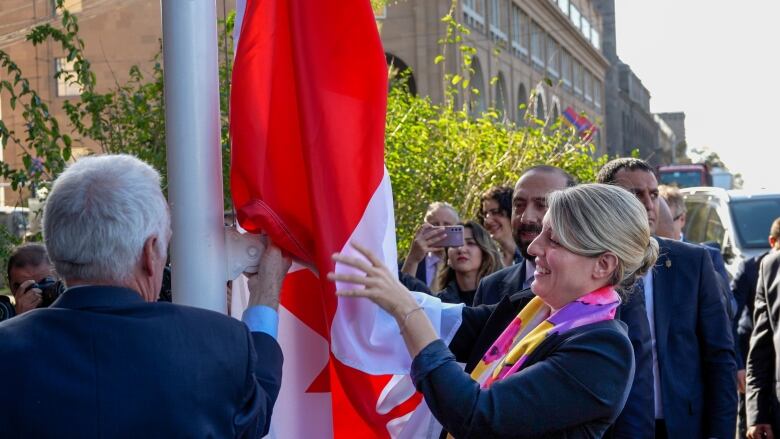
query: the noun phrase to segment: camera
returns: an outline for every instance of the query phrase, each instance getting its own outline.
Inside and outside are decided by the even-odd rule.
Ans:
[[[8,297],[4,295],[0,295],[0,321],[3,321],[12,317],[15,316],[15,309]]]
[[[35,288],[40,289],[42,301],[38,308],[44,308],[49,306],[65,291],[65,286],[63,282],[52,277],[46,277],[29,286],[26,291]]]

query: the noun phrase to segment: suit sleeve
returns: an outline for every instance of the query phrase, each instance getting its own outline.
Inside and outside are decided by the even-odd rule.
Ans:
[[[754,273],[754,264],[752,260],[748,260],[741,263],[731,285],[733,293],[738,305],[738,317],[735,336],[738,349],[737,355],[738,363],[738,368],[745,368],[753,325],[753,305],[755,298],[755,291],[756,287]]]
[[[473,306],[478,306],[487,303],[486,300],[489,299],[485,296],[489,293],[486,292],[494,288],[494,282],[487,279],[483,278],[478,284],[476,292],[474,297]]]
[[[237,437],[262,437],[268,433],[274,404],[278,395],[281,383],[283,358],[280,346],[269,334],[258,332],[250,332],[246,329],[246,336],[248,347],[248,358],[244,383],[246,391],[234,419],[234,424]],[[258,360],[258,351],[262,356],[262,361]]]
[[[461,325],[450,343],[449,347],[458,362],[466,363],[482,331],[491,315],[495,309],[497,305],[483,305],[474,307],[464,306],[462,315],[463,319]]]
[[[708,254],[702,251],[700,255],[700,273],[698,297],[698,317],[697,324],[703,373],[704,393],[704,429],[707,437],[730,438],[734,436],[735,432],[737,405],[736,366],[732,328],[721,298],[721,285]]]
[[[755,295],[754,322],[753,330],[750,340],[750,347],[747,360],[746,397],[747,426],[772,423],[772,402],[775,390],[774,376],[775,352],[773,341],[773,330],[770,319],[770,312],[768,304],[765,274],[762,266]]]
[[[432,343],[413,359],[412,377],[418,390],[422,392],[431,411],[444,428],[458,438],[471,438],[534,437],[599,420],[607,423],[624,401],[633,372],[633,357],[630,343],[618,331],[594,330],[578,335],[564,342],[548,357],[494,384],[488,389],[483,389],[456,364],[452,355],[440,340]]]
[[[628,334],[634,351],[635,365],[635,372],[630,392],[624,408],[615,422],[611,430],[610,438],[639,439],[650,439],[654,438],[655,421],[654,416],[654,393],[652,345],[649,324],[645,304],[645,299],[641,290],[633,292],[619,308],[619,319],[628,325]]]
[[[746,315],[746,308],[748,295],[752,297],[751,290],[755,290],[756,286],[750,284],[746,261],[740,263],[736,274],[731,282],[731,292],[734,296],[737,302],[737,310],[734,327],[734,339],[736,348],[737,364],[737,369],[744,369],[747,358],[747,352],[750,341],[750,332],[752,329],[752,323],[749,328],[742,325],[747,325],[748,320],[752,321],[753,315]]]

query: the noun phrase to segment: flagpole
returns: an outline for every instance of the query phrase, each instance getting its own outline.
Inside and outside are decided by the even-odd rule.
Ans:
[[[168,199],[171,207],[173,236],[171,245],[172,267],[172,288],[174,302],[213,310],[226,313],[225,278],[225,253],[220,135],[220,124],[216,6],[214,0],[161,0],[162,12],[166,134],[168,173]]]

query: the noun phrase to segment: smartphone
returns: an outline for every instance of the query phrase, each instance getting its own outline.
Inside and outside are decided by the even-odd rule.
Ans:
[[[464,245],[463,225],[456,225],[454,226],[445,226],[440,228],[445,230],[446,236],[442,239],[430,245],[433,247],[459,247]]]

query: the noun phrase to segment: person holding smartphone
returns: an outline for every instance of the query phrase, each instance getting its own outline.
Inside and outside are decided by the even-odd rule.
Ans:
[[[438,291],[435,295],[446,303],[464,303],[468,305],[472,305],[477,286],[482,278],[501,268],[501,258],[499,252],[487,231],[475,221],[469,221],[461,224],[463,241],[461,245],[448,247],[446,264],[440,272],[434,284],[433,291]]]
[[[456,225],[460,220],[458,213],[453,206],[445,202],[438,201],[430,204],[424,217],[424,222],[417,230],[406,258],[403,262],[400,272],[413,276],[431,287],[446,256],[444,249],[441,243],[446,234],[444,227]]]

